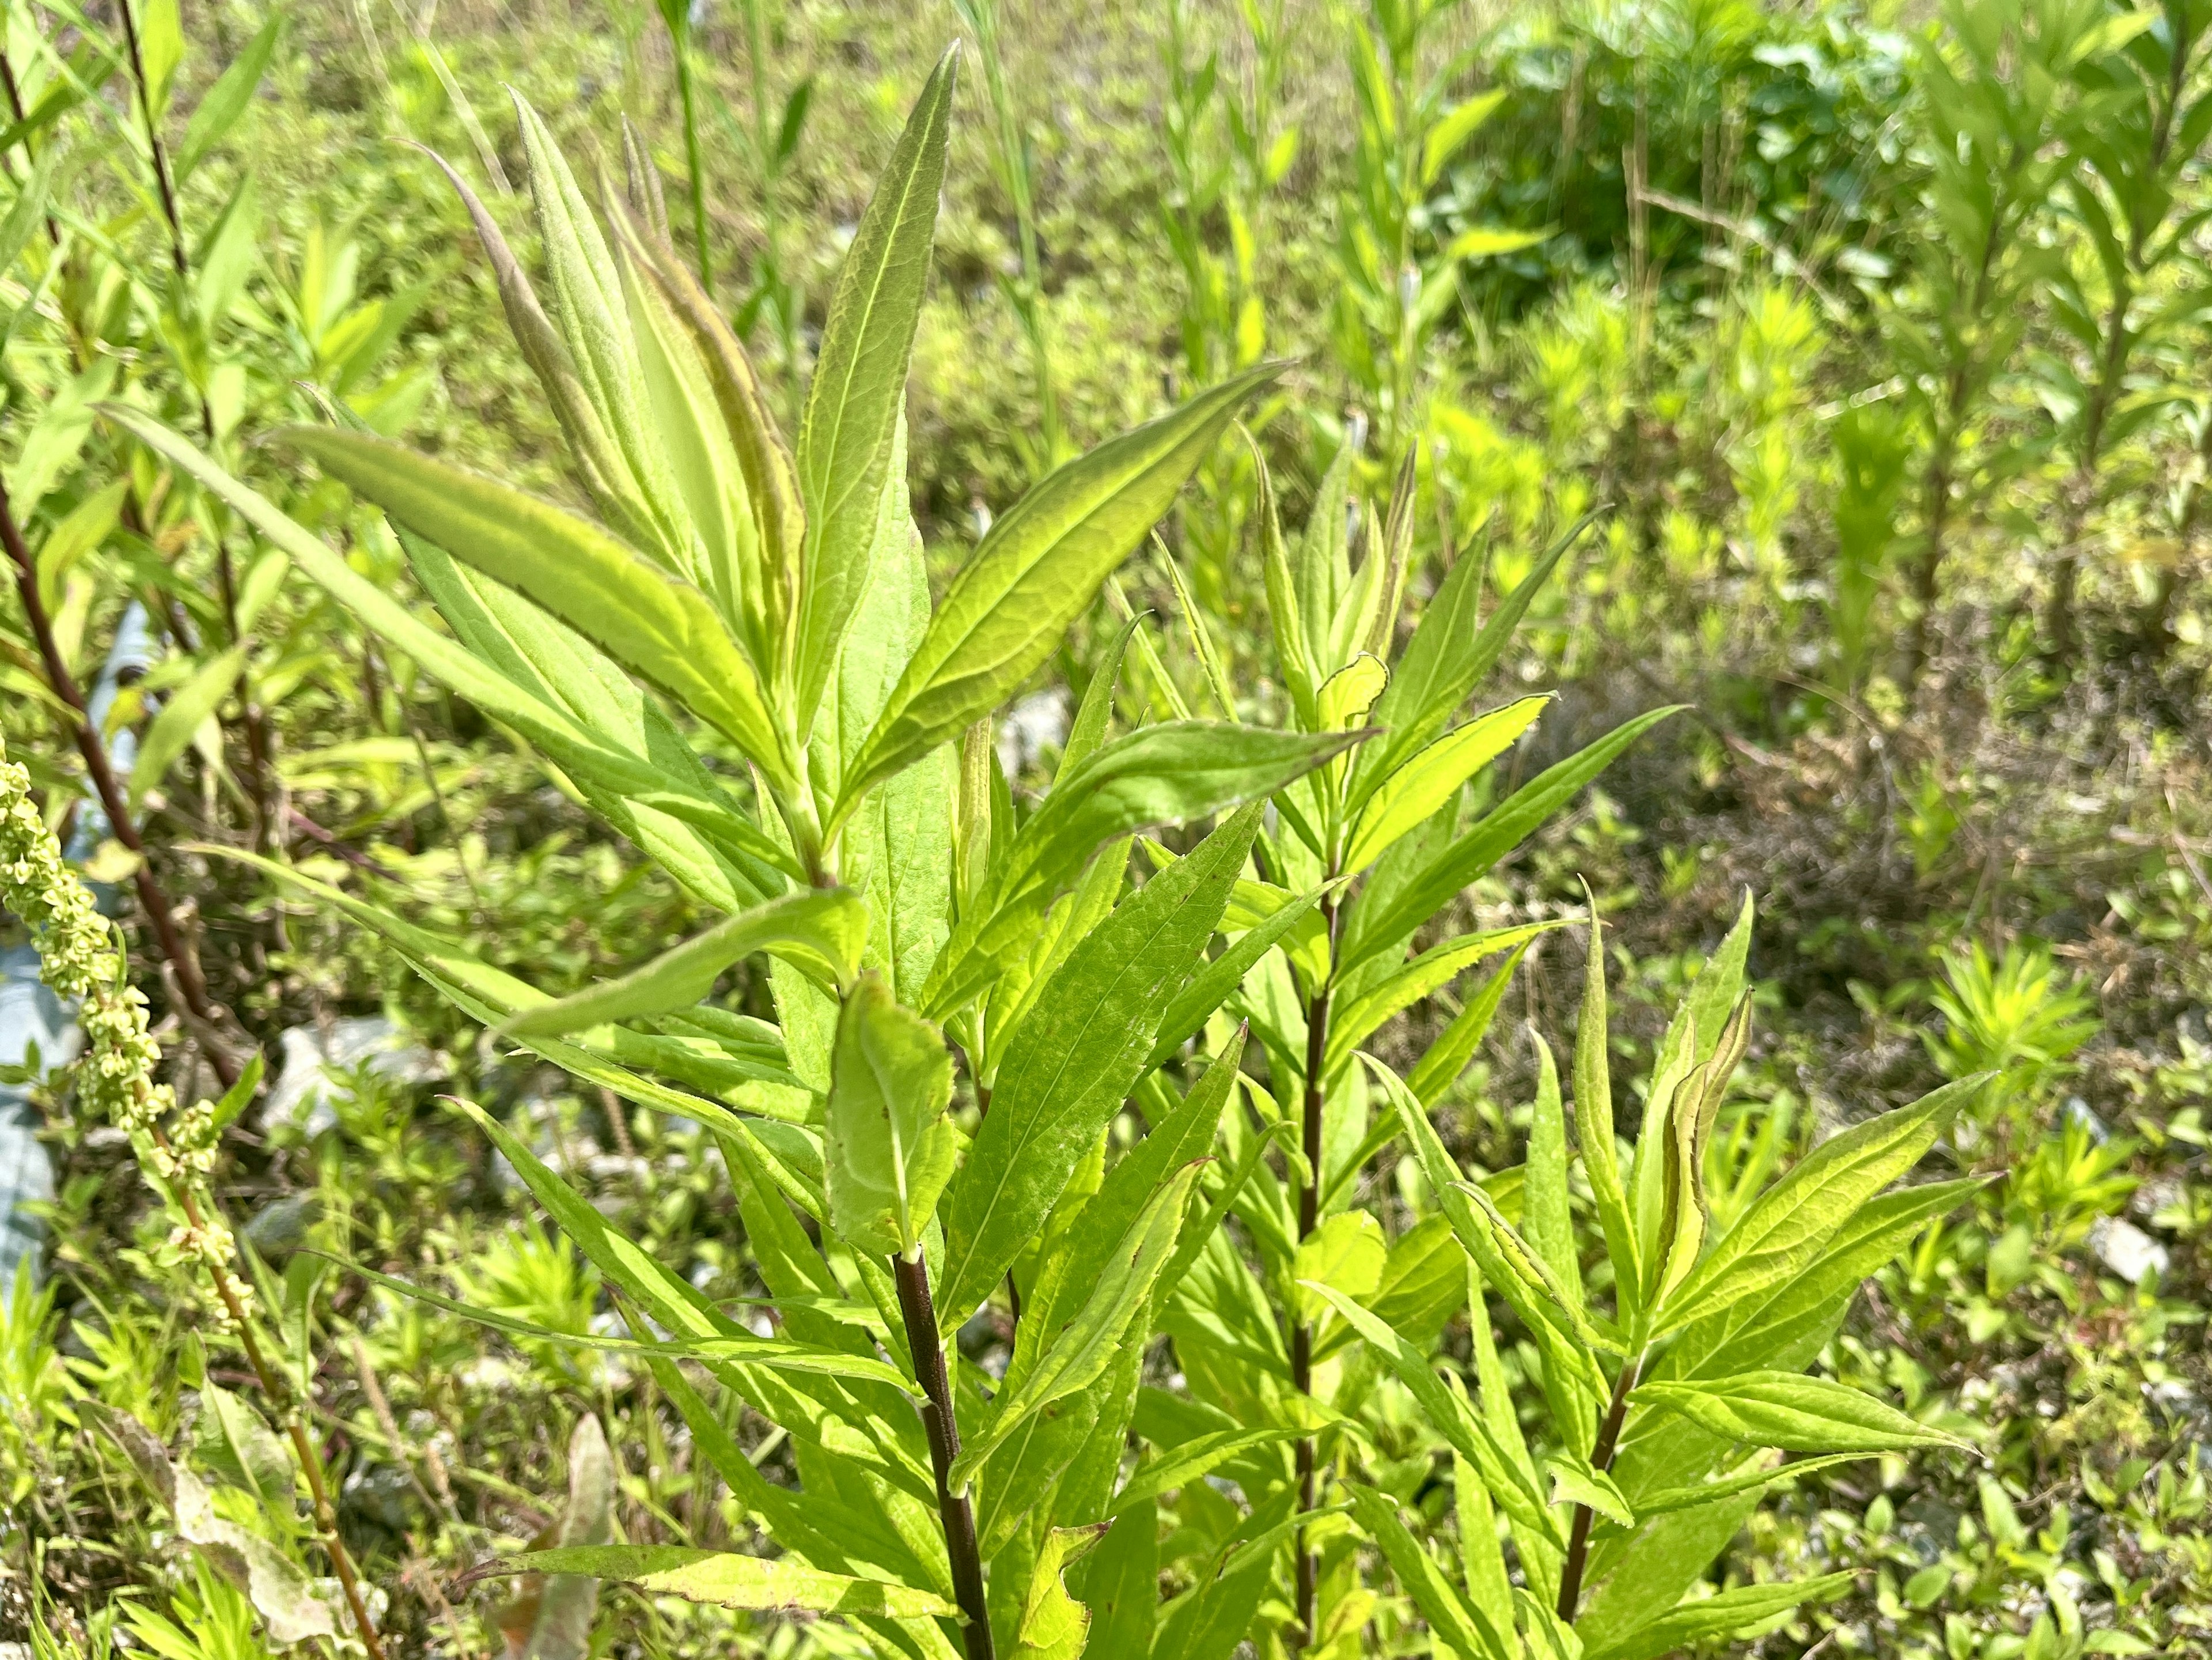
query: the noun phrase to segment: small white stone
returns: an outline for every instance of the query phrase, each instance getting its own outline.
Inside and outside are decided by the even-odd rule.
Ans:
[[[2107,1217],[2094,1222],[2087,1238],[2091,1248],[2111,1271],[2131,1284],[2139,1282],[2148,1271],[2163,1276],[2171,1264],[2170,1250],[2133,1224],[2121,1219]]]

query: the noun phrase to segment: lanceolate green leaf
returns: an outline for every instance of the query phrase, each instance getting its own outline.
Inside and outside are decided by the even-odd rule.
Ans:
[[[1510,1633],[1498,1630],[1487,1613],[1468,1600],[1443,1572],[1435,1560],[1400,1520],[1394,1502],[1374,1489],[1352,1481],[1346,1484],[1357,1520],[1382,1552],[1401,1585],[1447,1651],[1462,1660],[1519,1660],[1520,1645]]]
[[[723,970],[755,952],[770,952],[832,988],[848,982],[857,970],[867,931],[867,913],[858,897],[841,888],[793,893],[729,917],[627,975],[535,1007],[501,1024],[501,1031],[522,1037],[557,1036],[602,1025],[679,1011],[702,1000]]]
[[[1257,831],[1261,810],[1255,803],[1221,826],[1188,857],[1158,874],[1076,948],[1023,1025],[1000,1069],[993,1102],[947,1199],[947,1248],[938,1304],[940,1318],[954,1329],[994,1288],[1023,1246],[1035,1236],[1085,1152],[1133,1087],[1148,1061],[1158,1022],[1195,971]]]
[[[516,1572],[574,1574],[629,1583],[647,1594],[673,1596],[698,1602],[765,1612],[803,1611],[843,1615],[886,1615],[896,1618],[959,1617],[958,1607],[931,1591],[820,1572],[787,1560],[672,1546],[605,1546],[560,1548],[523,1554],[508,1560]]]
[[[880,976],[864,976],[847,998],[839,1021],[828,1105],[827,1190],[832,1226],[852,1244],[883,1256],[908,1252],[917,1246],[952,1170],[957,1136],[945,1113],[952,1089],[951,1059],[938,1027],[896,1005]]]
[[[1465,886],[1476,880],[1614,759],[1642,733],[1677,710],[1670,708],[1654,710],[1623,724],[1602,739],[1530,781],[1458,839],[1416,877],[1395,893],[1378,915],[1364,904],[1352,909],[1338,971],[1344,975],[1377,953],[1399,946]]]
[[[1453,799],[1470,777],[1521,738],[1549,702],[1548,696],[1530,696],[1477,718],[1413,754],[1381,782],[1359,814],[1343,867],[1349,872],[1363,870],[1395,842]],[[1379,708],[1374,715],[1379,726],[1382,718]]]
[[[527,698],[549,714],[564,715],[599,744],[626,758],[625,771],[611,778],[597,758],[562,742],[550,746],[568,780],[604,819],[634,842],[691,893],[719,911],[739,911],[782,890],[786,878],[805,880],[798,862],[743,817],[684,740],[658,698],[571,629],[519,593],[469,569],[407,531],[397,532],[419,582],[476,664],[496,671],[513,688],[507,702],[519,709]],[[659,789],[646,787],[654,772],[667,779]],[[418,625],[413,638],[436,641]],[[432,648],[450,654],[452,648],[439,641]]]
[[[1219,957],[1206,965],[1175,1000],[1162,1019],[1151,1059],[1152,1066],[1160,1065],[1221,1006],[1266,953],[1286,938],[1311,913],[1328,890],[1325,886],[1294,898],[1245,931]]]
[[[280,32],[288,18],[283,10],[274,10],[195,107],[175,152],[173,167],[175,181],[180,187],[206,156],[226,137],[248,108],[273,56]]]
[[[1607,1386],[1594,1353],[1600,1341],[1585,1312],[1569,1300],[1564,1287],[1507,1222],[1492,1198],[1479,1186],[1464,1181],[1417,1098],[1389,1068],[1363,1055],[1399,1117],[1455,1233],[1484,1276],[1546,1345],[1547,1355],[1595,1393],[1602,1395]]]
[[[1620,1320],[1632,1325],[1640,1311],[1641,1269],[1635,1225],[1629,1212],[1620,1168],[1613,1110],[1605,952],[1601,924],[1592,897],[1583,992],[1573,1059],[1574,1106],[1578,1147],[1591,1188],[1614,1276]]]
[[[1513,950],[1504,964],[1488,978],[1418,1063],[1406,1079],[1409,1089],[1425,1107],[1433,1105],[1460,1076],[1472,1059],[1491,1026],[1513,973],[1528,948],[1524,945]]]
[[[997,887],[1001,903],[1035,887],[1057,890],[1108,840],[1141,828],[1184,822],[1266,796],[1357,743],[1358,733],[1303,734],[1218,722],[1191,721],[1146,726],[1107,744],[1061,778],[1017,836]]]
[[[1140,1465],[1115,1499],[1107,1514],[1114,1517],[1200,1480],[1225,1462],[1262,1447],[1280,1444],[1297,1438],[1299,1431],[1286,1428],[1230,1429],[1196,1438]]]
[[[1186,1098],[1154,1122],[1144,1140],[1118,1159],[1043,1263],[1025,1300],[1023,1325],[1006,1379],[1018,1383],[1042,1342],[1069,1318],[1078,1299],[1085,1295],[1154,1194],[1180,1170],[1209,1154],[1236,1087],[1245,1045],[1241,1031],[1222,1050]]]
[[[1807,1342],[1822,1343],[1862,1282],[1899,1254],[1929,1220],[1955,1207],[1984,1183],[1970,1178],[1909,1188],[1879,1196],[1863,1206],[1828,1240],[1811,1265],[1767,1294],[1752,1293],[1690,1325],[1667,1352],[1668,1375],[1719,1374],[1791,1363]]]
[[[1372,714],[1375,723],[1389,729],[1388,739],[1362,754],[1355,763],[1349,802],[1358,811],[1381,781],[1395,774],[1443,727],[1495,666],[1533,601],[1559,562],[1592,521],[1587,514],[1549,548],[1486,622],[1478,623],[1484,561],[1462,555],[1432,598]]]
[[[1308,1287],[1342,1316],[1407,1388],[1424,1410],[1431,1427],[1481,1472],[1497,1504],[1532,1535],[1561,1545],[1549,1506],[1549,1496],[1536,1485],[1533,1473],[1498,1442],[1490,1426],[1440,1379],[1431,1361],[1379,1317],[1340,1292],[1316,1283]]]
[[[1584,1660],[1656,1660],[1701,1641],[1747,1629],[1804,1603],[1831,1601],[1851,1589],[1856,1576],[1847,1571],[1788,1584],[1746,1585],[1686,1603],[1628,1635],[1585,1654]]]
[[[1115,1361],[1126,1341],[1143,1341],[1146,1334],[1132,1334],[1131,1325],[1147,1305],[1154,1285],[1173,1254],[1199,1164],[1184,1165],[1159,1186],[1087,1283],[1085,1300],[1063,1329],[1051,1335],[1036,1364],[1004,1391],[992,1418],[955,1460],[950,1478],[955,1492],[962,1489],[983,1460],[1031,1414],[1045,1406],[1094,1385]]]
[[[758,1337],[749,1332],[690,1337],[680,1341],[658,1342],[553,1329],[452,1298],[357,1264],[340,1262],[340,1266],[379,1286],[514,1337],[564,1347],[647,1356],[665,1359],[723,1360],[799,1374],[842,1378],[904,1388],[905,1381],[894,1369],[871,1356],[844,1353],[784,1339]]]
[[[647,430],[641,372],[615,262],[588,204],[551,134],[527,100],[511,90],[528,167],[529,181],[554,312],[582,390],[636,489],[642,514],[641,550],[672,570],[687,570],[690,550],[666,456]],[[465,559],[464,550],[447,548]]]
[[[1092,676],[1070,727],[1055,775],[1055,783],[1070,777],[1104,743],[1112,716],[1115,694],[1121,667],[1131,639],[1141,624],[1145,613],[1137,613],[1125,621],[1093,668]]]
[[[461,560],[529,595],[629,668],[660,688],[689,712],[720,729],[782,788],[792,785],[793,775],[757,677],[702,592],[665,573],[598,528],[501,483],[422,456],[381,440],[313,428],[283,429],[287,441],[408,528]]]
[[[1750,1444],[1809,1452],[1851,1451],[1871,1453],[1965,1444],[1923,1425],[1861,1390],[1832,1380],[1790,1372],[1761,1371],[1692,1382],[1644,1383],[1635,1395],[1638,1403],[1673,1412],[1713,1432]]]
[[[1270,364],[1206,392],[1166,417],[1109,441],[1046,477],[997,520],[951,586],[874,732],[848,772],[832,821],[848,811],[864,792],[993,709],[1043,663],[1108,575],[1142,541],[1243,400],[1280,371]]]
[[[1718,1499],[1764,1489],[1825,1468],[1862,1460],[1865,1455],[1856,1450],[1815,1456],[1771,1467],[1737,1473],[1715,1481],[1632,1496],[1637,1515],[1651,1516],[1697,1508]]]
[[[149,790],[160,787],[170,765],[189,747],[200,727],[212,716],[234,688],[247,656],[247,648],[240,644],[207,660],[164,702],[149,727],[134,761],[128,791],[134,805]]]
[[[1823,1143],[1765,1193],[1703,1260],[1662,1310],[1661,1333],[1678,1329],[1703,1316],[1781,1283],[1808,1265],[1828,1239],[1872,1197],[1919,1161],[1951,1115],[1987,1081],[1984,1074],[1946,1085],[1913,1105],[1873,1119]]]
[[[939,62],[915,104],[840,269],[800,429],[796,465],[807,515],[793,678],[799,734],[807,734],[844,636],[869,581],[871,544],[904,396],[909,357],[927,281],[945,155],[958,52],[957,45]]]
[[[584,382],[576,359],[545,313],[527,276],[491,214],[457,169],[434,151],[425,151],[442,170],[464,204],[491,265],[508,325],[560,423],[577,477],[608,524],[641,547],[656,545],[660,537],[629,464],[609,433]]]
[[[1531,924],[1466,936],[1443,943],[1422,954],[1371,990],[1348,1002],[1331,1024],[1326,1067],[1330,1072],[1341,1065],[1353,1049],[1388,1019],[1445,984],[1473,964],[1498,952],[1522,947],[1542,933],[1566,925],[1562,921]]]

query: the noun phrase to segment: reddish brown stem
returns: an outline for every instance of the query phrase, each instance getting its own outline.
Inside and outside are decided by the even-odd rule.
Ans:
[[[1557,1612],[1561,1620],[1571,1625],[1577,1612],[1594,1517],[1590,1505],[1577,1505],[1562,1574]],[[1616,1381],[1607,1413],[1599,1429],[1591,1453],[1591,1465],[1601,1474],[1610,1472],[1629,1401],[1640,1373],[1641,1356],[1625,1362]]]
[[[938,1502],[948,1552],[957,1602],[965,1619],[964,1637],[968,1660],[995,1660],[972,1498],[965,1491],[955,1496],[950,1490],[950,1471],[962,1450],[943,1343],[939,1335],[926,1262],[918,1256],[911,1261],[898,1256],[891,1262],[914,1370],[925,1396],[921,1410],[933,1466]]]
[[[17,591],[52,691],[72,710],[72,735],[116,839],[137,858],[133,880],[139,903],[188,1010],[206,1030],[205,1047],[210,1061],[227,1088],[240,1075],[238,1064],[213,1037],[219,1021],[196,955],[189,946],[167,897],[152,875],[141,836],[82,692],[68,667],[38,588],[35,564],[15,519],[3,483],[0,483],[0,536],[14,568]]]
[[[1302,1151],[1307,1169],[1298,1195],[1298,1236],[1301,1243],[1316,1229],[1322,1179],[1325,1073],[1330,1020],[1331,985],[1326,978],[1310,1001],[1302,1114]],[[1318,1558],[1301,1535],[1295,1554],[1297,1609],[1304,1645],[1310,1645],[1316,1634]],[[1311,1392],[1312,1330],[1308,1321],[1296,1319],[1290,1336],[1291,1378],[1294,1389],[1304,1395]],[[1315,1437],[1301,1437],[1294,1448],[1301,1512],[1310,1512],[1317,1504],[1317,1450]],[[1322,913],[1328,942],[1332,978],[1339,936],[1339,913],[1334,895],[1322,902]]]

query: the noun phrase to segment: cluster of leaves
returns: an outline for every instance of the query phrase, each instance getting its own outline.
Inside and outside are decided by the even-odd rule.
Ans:
[[[623,1626],[665,1651],[1656,1652],[1768,1628],[1770,1645],[2069,1653],[2189,1642],[2187,1466],[2122,1468],[2053,1499],[2048,1461],[2116,1425],[2110,1445],[2148,1445],[2186,1309],[2091,1268],[2162,1121],[2100,1140],[2088,1120],[2043,1134],[2085,1032],[2081,1000],[2034,954],[1951,954],[1927,1061],[2002,1074],[1809,1150],[1784,1059],[1752,1056],[1757,1099],[1728,1093],[1747,937],[1606,1042],[1601,970],[1588,984],[1570,1092],[1545,1051],[1485,1039],[1529,952],[1570,911],[1577,865],[1610,891],[1623,831],[1601,798],[1530,879],[1499,882],[1516,848],[1658,716],[1575,750],[1537,698],[1466,712],[1527,616],[1601,622],[1540,632],[1563,675],[1661,625],[1668,660],[1730,663],[1829,620],[1876,723],[1904,504],[1967,527],[2063,473],[2067,543],[2143,511],[2187,399],[2148,382],[2185,348],[2197,29],[1963,10],[1926,54],[1820,19],[1814,54],[1778,54],[1746,18],[1648,74],[1642,37],[1578,56],[1598,88],[1577,212],[1610,200],[1640,87],[1658,138],[1647,184],[1718,205],[1692,161],[1758,107],[1757,202],[1850,204],[1773,261],[1774,281],[1711,280],[1713,325],[1675,310],[1692,241],[1621,215],[1580,256],[1644,263],[1626,299],[1585,289],[1518,338],[1526,402],[1493,422],[1485,391],[1488,291],[1468,261],[1559,254],[1558,214],[1496,196],[1488,157],[1532,121],[1478,86],[1510,77],[1446,5],[1328,20],[1256,6],[1210,62],[1204,19],[1164,43],[1181,316],[1128,313],[1127,333],[1176,342],[1191,384],[1322,342],[1050,473],[1094,417],[1097,335],[1061,286],[1061,141],[1027,127],[1010,13],[986,69],[1017,268],[1002,283],[1045,435],[1007,476],[1042,475],[932,604],[907,489],[943,507],[948,411],[924,374],[907,453],[908,342],[981,308],[926,283],[950,76],[933,82],[842,271],[805,269],[797,141],[814,88],[772,97],[769,51],[832,45],[744,9],[749,125],[716,86],[712,14],[664,13],[684,73],[681,166],[626,136],[623,183],[594,194],[526,105],[520,148],[544,275],[534,283],[501,236],[502,167],[460,88],[420,40],[385,118],[476,138],[485,203],[461,187],[519,348],[471,339],[453,391],[526,377],[570,462],[565,508],[376,441],[427,410],[422,369],[378,382],[428,290],[378,296],[352,234],[264,219],[273,172],[222,169],[267,66],[288,62],[274,24],[213,87],[168,159],[190,277],[237,294],[198,345],[164,246],[161,160],[109,107],[54,94],[50,51],[16,37],[44,113],[9,229],[27,279],[9,342],[33,398],[52,397],[26,459],[58,454],[51,489],[18,504],[79,680],[132,594],[163,617],[171,654],[102,730],[151,706],[134,805],[155,846],[140,869],[199,886],[175,830],[266,853],[206,868],[310,909],[244,921],[234,954],[203,940],[217,988],[262,1018],[306,981],[407,1012],[491,1110],[437,1125],[367,1073],[319,1134],[319,1245],[383,1277],[295,1260],[281,1200],[246,1236],[264,1335],[299,1382],[254,1407],[143,1212],[101,1263],[87,1179],[58,1212],[79,1303],[21,1294],[7,1325],[15,1501],[50,1535],[59,1469],[101,1449],[173,1529],[167,1619],[126,1622],[161,1651],[253,1653],[270,1613],[334,1566],[319,1509],[265,1452],[307,1411],[343,1398],[356,1478],[333,1497],[400,1626],[444,1619],[425,1575],[521,1541],[613,1552],[522,1565],[632,1577]],[[2047,171],[2010,220],[1988,313],[2020,340],[1944,322],[1948,240],[1901,246],[1913,274],[1892,295],[1875,257],[1834,268],[1868,286],[1869,314],[1821,264],[1882,202],[1970,203],[1979,151],[1926,146],[1863,192],[1866,135],[1941,116]],[[716,112],[769,217],[734,327],[695,273],[709,277]],[[1159,550],[1174,624],[1084,632],[1108,575],[1172,507],[1183,558]],[[1869,1196],[1966,1105],[1944,1155],[2019,1165],[1966,1225],[1929,1226],[1965,1187]],[[1082,693],[1064,739],[1027,772],[1000,765],[995,714],[1049,664]],[[493,1618],[517,1645],[570,1652],[588,1639],[592,1581],[532,1576]],[[1967,808],[1933,762],[1906,804],[1923,886],[1959,868]],[[257,465],[231,438],[322,407],[297,400],[303,373],[340,396],[274,447],[321,465],[321,483]],[[1341,159],[1304,101],[1313,61],[1348,67],[1359,119]],[[1729,684],[1723,719],[1786,729],[1840,705]],[[1159,266],[1151,208],[1127,233],[1102,222],[1084,252]],[[2078,1399],[2056,1422],[2014,1378],[2063,1353]],[[2008,29],[2066,61],[2048,104],[2030,104]],[[1869,348],[1932,353],[1900,400],[1848,395],[1893,367]],[[1589,503],[1617,496],[1575,585],[1553,580]],[[1394,441],[1304,412],[1334,377]],[[1617,1143],[1607,1059],[1652,1044]],[[155,7],[141,52],[163,109],[178,37]],[[603,1420],[625,1498],[614,1547],[605,1460],[567,1432]],[[1285,534],[1273,478],[1316,479],[1304,534]],[[9,670],[76,725],[27,635]],[[294,1565],[281,1596],[240,1568],[248,1536]],[[439,403],[441,454],[505,441]],[[2195,890],[2115,890],[2188,931]],[[2188,1187],[2137,1212],[2172,1237],[2201,1207]],[[1758,1274],[1729,1256],[1791,1215],[1792,1236]],[[108,167],[89,178],[49,137],[90,127]],[[2017,297],[2036,274],[2064,301],[2054,333]],[[1838,1336],[1850,1288],[1916,1240]],[[58,812],[76,765],[31,747]],[[1381,513],[1361,499],[1425,437]],[[531,82],[570,90],[565,38]],[[1998,1460],[1916,1455],[1970,1434]],[[1954,420],[1954,466],[1935,491],[1936,441]],[[222,612],[228,561],[244,573],[234,629]]]

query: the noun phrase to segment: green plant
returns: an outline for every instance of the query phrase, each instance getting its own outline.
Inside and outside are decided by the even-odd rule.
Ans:
[[[1340,363],[1370,405],[1388,457],[1422,433],[1419,391],[1426,344],[1460,296],[1460,267],[1540,244],[1547,234],[1476,222],[1448,237],[1438,234],[1424,207],[1427,194],[1461,149],[1495,112],[1505,94],[1498,89],[1455,100],[1459,63],[1438,68],[1429,62],[1439,24],[1457,9],[1458,0],[1370,0],[1343,13],[1357,111],[1352,185],[1340,210],[1338,261],[1342,285],[1330,319],[1330,337]]]
[[[2197,85],[2211,11],[2191,0],[2167,0],[2158,10],[2135,12],[2100,32],[2081,65],[2094,112],[2076,122],[2069,138],[2081,163],[2069,179],[2071,204],[2088,247],[2053,271],[2055,316],[2070,350],[2040,356],[2045,402],[2056,415],[2060,447],[2069,465],[2060,494],[2057,552],[2043,629],[2053,656],[2068,660],[2076,653],[2075,593],[2085,537],[2113,479],[2103,466],[2108,453],[2164,411],[2171,398],[2140,388],[2141,363],[2200,318],[2205,301],[2188,245],[2198,216],[2184,205],[2183,180],[2212,127],[2212,104]]]
[[[1947,1435],[1844,1383],[1802,1375],[1839,1323],[1861,1279],[1971,1189],[1969,1182],[1882,1191],[1917,1162],[1978,1080],[1948,1085],[1912,1106],[1863,1122],[1826,1144],[1747,1203],[1723,1232],[1706,1193],[1707,1140],[1749,1038],[1749,1001],[1741,990],[1751,921],[1749,908],[1698,976],[1658,1048],[1633,1155],[1623,1164],[1614,1141],[1603,952],[1595,923],[1572,1069],[1577,1140],[1595,1218],[1578,1226],[1569,1190],[1570,1147],[1558,1072],[1544,1051],[1514,1225],[1495,1177],[1468,1180],[1430,1122],[1419,1096],[1370,1062],[1443,1219],[1474,1263],[1476,1391],[1437,1377],[1431,1350],[1340,1290],[1314,1286],[1415,1401],[1427,1427],[1449,1447],[1459,1512],[1457,1572],[1441,1566],[1399,1517],[1404,1491],[1349,1487],[1354,1512],[1432,1628],[1471,1655],[1573,1651],[1635,1660],[1735,1632],[1848,1587],[1847,1572],[1797,1584],[1742,1585],[1704,1598],[1683,1596],[1783,1469],[1761,1448],[1806,1453],[1787,1475],[1858,1457],[1953,1444]],[[1510,1388],[1479,1292],[1493,1290],[1532,1340],[1529,1364],[1547,1408],[1533,1446],[1505,1403]],[[1510,1536],[1527,1583],[1509,1581],[1500,1535]]]
[[[1958,520],[1991,485],[1983,469],[2010,466],[2018,458],[1998,444],[1980,445],[1990,383],[2010,362],[2028,322],[2023,299],[2051,275],[2051,251],[2032,234],[2075,166],[2068,141],[2095,118],[2104,101],[2081,100],[2078,70],[2136,27],[2086,0],[1954,0],[1943,13],[1950,53],[1932,40],[1923,47],[1919,86],[1928,168],[1925,208],[1932,232],[1911,245],[1910,300],[1884,311],[1885,339],[1905,381],[1922,441],[1912,501],[1919,526],[1909,595],[1914,608],[1905,649],[1904,684],[1916,685],[1930,653],[1946,552]]]
[[[236,508],[388,642],[544,749],[598,810],[724,921],[617,981],[554,1000],[382,910],[333,893],[467,1012],[584,1078],[705,1123],[716,1134],[787,1336],[759,1339],[617,1237],[502,1126],[479,1113],[483,1128],[622,1298],[654,1375],[790,1554],[777,1560],[635,1551],[554,1562],[746,1606],[842,1611],[894,1643],[902,1622],[955,1620],[974,1656],[1057,1606],[987,1608],[983,1572],[1040,1493],[1014,1472],[1036,1449],[1032,1418],[1097,1384],[1165,1267],[1195,1171],[1152,1157],[1120,1166],[1073,1238],[1057,1299],[1033,1285],[1012,1385],[986,1410],[944,1341],[1001,1283],[1150,1060],[1164,1021],[1179,1039],[1231,989],[1232,978],[1194,972],[1258,824],[1255,806],[1117,906],[1130,830],[1261,797],[1353,742],[1187,721],[1104,741],[1113,674],[1104,675],[1061,760],[1061,785],[1018,828],[980,721],[1042,663],[1252,388],[1273,371],[1248,375],[1057,471],[999,523],[933,613],[905,505],[902,390],[941,180],[953,70],[948,57],[924,91],[842,271],[794,455],[764,415],[742,351],[658,234],[648,198],[609,199],[605,234],[533,113],[521,111],[556,309],[549,318],[486,210],[467,194],[518,333],[564,423],[578,471],[616,535],[491,480],[350,432],[295,429],[289,441],[392,514],[417,575],[456,633],[451,644],[337,562],[318,540],[155,423],[117,406],[111,417]],[[816,1503],[848,1507],[858,1531],[805,1523],[768,1500],[674,1361],[695,1359],[816,1450],[800,1461]],[[750,764],[759,816],[749,816],[622,672],[628,669],[700,721],[699,742]],[[781,1031],[698,1003],[724,967],[766,948]],[[938,1022],[960,1035],[982,1117],[957,1173],[951,1064]],[[883,1548],[917,1497],[934,1503],[945,1557]],[[1233,1065],[1193,1101],[1182,1140],[1217,1116]],[[826,1256],[796,1231],[787,1199],[827,1223]],[[861,1323],[813,1312],[822,1298],[856,1295]],[[880,1324],[896,1364],[877,1359],[866,1334]]]
[[[1995,1075],[1989,1099],[2016,1120],[2033,1116],[2049,1085],[2063,1073],[2069,1058],[2099,1028],[2089,994],[2056,969],[2046,946],[2015,940],[1995,959],[1979,942],[1942,957],[1944,982],[1930,992],[1930,1001],[1945,1023],[1942,1031],[1922,1034],[1929,1053],[1947,1076],[1956,1079],[1977,1073]]]

